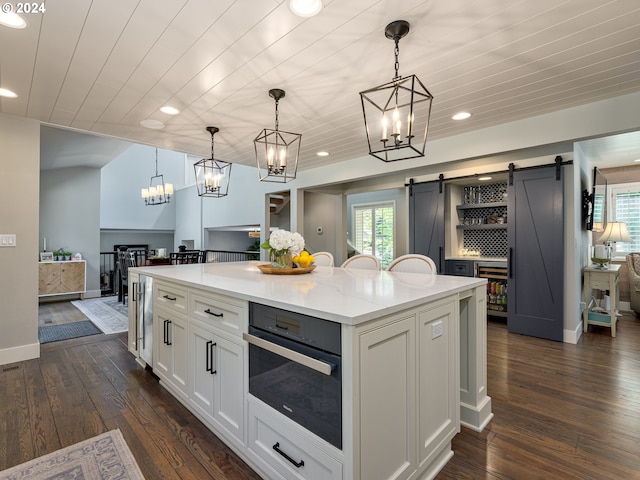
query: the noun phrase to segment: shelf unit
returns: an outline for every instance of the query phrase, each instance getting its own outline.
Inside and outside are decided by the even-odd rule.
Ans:
[[[484,278],[488,278],[487,289],[487,314],[495,316],[507,317],[507,307],[508,303],[507,284],[508,276],[506,267],[486,266],[478,265],[478,277]]]

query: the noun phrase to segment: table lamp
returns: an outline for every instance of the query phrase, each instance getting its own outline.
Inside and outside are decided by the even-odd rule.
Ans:
[[[601,236],[598,237],[597,244],[592,246],[591,259],[594,265],[598,268],[605,269],[608,265],[610,263],[612,251],[611,243],[622,242],[631,242],[632,240],[625,222],[609,222]]]

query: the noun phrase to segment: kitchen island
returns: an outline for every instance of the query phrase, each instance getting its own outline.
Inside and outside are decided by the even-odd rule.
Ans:
[[[130,291],[136,292],[135,281],[142,275],[153,278],[153,368],[163,385],[265,478],[344,479],[433,478],[452,456],[451,440],[463,424],[480,432],[491,419],[491,401],[486,392],[486,283],[484,279],[321,267],[305,275],[265,275],[257,269],[258,262],[227,263],[132,268]],[[324,440],[252,395],[249,390],[249,348],[247,335],[251,302],[340,324],[341,360],[342,439],[339,447]],[[130,304],[130,351],[137,356],[139,337],[135,294]]]

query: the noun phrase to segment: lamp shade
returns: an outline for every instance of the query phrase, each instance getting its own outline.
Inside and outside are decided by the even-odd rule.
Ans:
[[[597,240],[598,243],[606,244],[610,243],[619,242],[632,242],[633,240],[630,235],[627,226],[625,222],[608,222],[605,229],[603,233]]]

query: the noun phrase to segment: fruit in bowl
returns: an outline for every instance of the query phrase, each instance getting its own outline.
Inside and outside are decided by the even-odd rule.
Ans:
[[[293,258],[293,260],[299,267],[304,268],[308,267],[313,263],[315,259],[314,259],[313,255],[311,255],[306,251],[302,251],[301,253]]]

